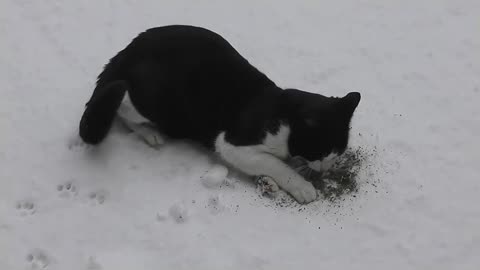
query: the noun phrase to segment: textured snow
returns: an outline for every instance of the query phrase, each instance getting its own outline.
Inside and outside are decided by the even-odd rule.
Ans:
[[[0,9],[0,269],[267,269],[477,269],[480,262],[480,147],[478,140],[480,133],[480,37],[479,32],[480,0],[423,0],[393,1],[374,0],[324,1],[131,1],[46,1],[2,0]],[[222,183],[219,169],[209,183],[202,182],[202,177],[218,164],[205,153],[182,142],[170,143],[157,149],[148,146],[136,136],[116,127],[100,147],[85,147],[77,137],[77,128],[84,104],[91,94],[96,77],[107,60],[144,29],[165,24],[191,24],[203,26],[221,33],[252,63],[282,86],[299,88],[328,95],[343,95],[349,91],[360,91],[363,98],[352,122],[352,146],[375,152],[360,175],[358,192],[335,204],[321,200],[303,207],[292,203],[280,204],[270,198],[261,197],[252,184],[239,175],[231,174]]]

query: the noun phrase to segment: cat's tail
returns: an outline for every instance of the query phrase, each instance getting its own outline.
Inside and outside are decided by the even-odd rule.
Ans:
[[[87,104],[81,119],[79,129],[79,135],[85,143],[92,144],[99,144],[106,136],[111,127],[117,111],[123,99],[128,88],[127,82],[123,80],[116,80],[118,81],[113,81],[105,85],[97,85],[91,98]]]
[[[128,66],[127,48],[121,51],[107,63],[104,69],[98,77],[97,83],[93,93],[90,99],[87,103],[79,125],[79,134],[83,141],[89,144],[99,144],[106,136],[111,127],[117,111],[125,95],[125,92],[129,89],[129,85],[125,78],[125,67]]]

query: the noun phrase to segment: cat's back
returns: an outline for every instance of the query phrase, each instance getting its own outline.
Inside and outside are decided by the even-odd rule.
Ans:
[[[210,30],[200,27],[184,25],[171,25],[148,29],[137,36],[126,49],[131,56],[137,59],[145,58],[154,59],[170,64],[173,68],[177,65],[186,68],[183,64],[188,63],[188,67],[196,68],[196,64],[201,65],[214,64],[223,65],[228,64],[248,65],[247,61],[232,47],[228,41],[218,34]]]
[[[138,75],[145,76],[146,72],[156,76],[161,76],[164,80],[168,77],[168,82],[184,89],[199,89],[208,88],[212,91],[227,88],[231,90],[238,89],[244,90],[261,88],[275,84],[270,79],[253,66],[225,39],[220,35],[210,30],[201,27],[185,25],[168,25],[149,29],[141,33],[123,50],[116,55],[105,68],[105,72],[98,77],[100,81],[108,81],[107,73],[124,74],[112,77],[127,77],[133,79],[138,79]]]
[[[222,47],[226,46],[228,43],[222,36],[208,29],[196,26],[184,25],[169,25],[167,26],[162,26],[148,29],[142,33],[140,33],[136,39],[148,39],[149,42],[155,41],[160,42],[163,44],[168,43],[184,44],[189,44],[190,47],[194,47],[201,46],[207,44]]]
[[[237,109],[264,88],[275,85],[272,81],[248,62],[229,42],[220,35],[210,30],[200,27],[184,25],[168,25],[149,29],[139,35],[128,45],[124,51],[118,54],[125,59],[121,65],[131,79],[131,83],[137,92],[140,87],[136,87],[148,74],[149,78],[155,77],[156,89],[173,98],[181,96],[188,96],[190,100],[199,101],[189,105],[201,112],[201,110],[195,106],[212,107],[218,104],[223,104],[223,108]]]

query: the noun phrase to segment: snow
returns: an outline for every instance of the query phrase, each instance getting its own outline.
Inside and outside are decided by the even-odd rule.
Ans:
[[[377,0],[321,1],[185,1],[60,1],[4,0],[0,5],[0,195],[0,269],[313,269],[477,269],[480,262],[480,185],[479,152],[480,38],[478,34],[480,2],[476,0],[450,1],[446,0],[386,1]],[[145,28],[167,24],[191,24],[203,26],[221,33],[248,59],[280,85],[341,97],[349,91],[361,91],[362,98],[353,121],[352,144],[376,152],[360,175],[360,192],[334,204],[323,200],[304,206],[294,204],[280,205],[270,198],[261,197],[254,186],[238,175],[229,174],[224,185],[214,181],[204,185],[201,176],[219,164],[202,151],[182,142],[173,142],[154,150],[136,136],[116,127],[99,148],[85,147],[76,135],[83,106],[90,95],[97,75],[106,61]]]

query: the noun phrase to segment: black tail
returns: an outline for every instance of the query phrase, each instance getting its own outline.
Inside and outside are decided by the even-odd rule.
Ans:
[[[128,84],[122,80],[118,80],[105,85],[106,86],[97,85],[91,98],[87,104],[80,122],[79,133],[84,142],[91,144],[99,144],[105,137],[110,129],[118,108],[122,101],[128,88]]]
[[[98,77],[96,87],[89,101],[87,102],[86,107],[80,122],[79,133],[84,142],[91,144],[99,144],[106,136],[111,127],[117,111],[122,101],[129,86],[124,79],[124,67],[128,66],[127,47],[111,59],[104,68]]]

